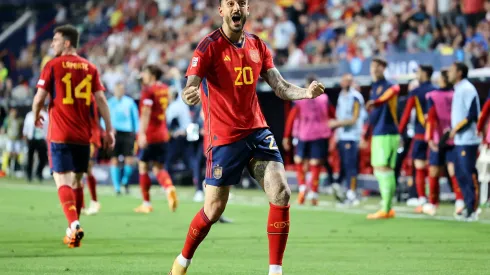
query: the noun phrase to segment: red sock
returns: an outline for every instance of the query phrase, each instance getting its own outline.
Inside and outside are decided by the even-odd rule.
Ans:
[[[454,190],[456,200],[462,200],[464,199],[460,188],[457,180],[456,176],[452,175],[450,180],[453,188],[453,192]]]
[[[438,205],[439,201],[439,177],[429,177],[429,188],[430,192],[429,197],[429,203],[436,205]]]
[[[142,194],[143,198],[144,201],[149,202],[150,200],[150,196],[149,192],[151,185],[151,180],[147,172],[144,174],[140,174],[139,177],[139,181]]]
[[[91,174],[89,174],[87,178],[87,183],[91,198],[92,201],[97,201],[96,185],[97,183],[95,177]]]
[[[184,247],[182,251],[182,255],[187,259],[192,259],[193,256],[198,247],[207,235],[213,223],[208,218],[204,212],[204,208],[202,208],[195,216],[192,221],[189,228],[188,235],[187,235]]]
[[[419,198],[424,197],[426,197],[425,187],[426,183],[425,181],[427,176],[427,171],[424,167],[424,169],[416,169],[416,175],[415,180],[417,193]]]
[[[312,191],[317,193],[319,188],[319,179],[321,168],[319,165],[312,165],[311,168],[311,189]]]
[[[270,204],[270,208],[269,213],[267,230],[269,242],[269,265],[282,265],[283,258],[286,247],[290,225],[289,210],[290,206],[279,206]]]
[[[59,188],[58,189],[58,194],[64,213],[69,225],[73,222],[78,220],[78,216],[77,212],[76,201],[74,193],[72,188],[66,185],[64,185]]]
[[[301,163],[297,164],[295,164],[296,173],[297,173],[298,186],[304,185],[306,184],[305,179],[305,173],[303,168],[303,164]]]
[[[73,189],[73,193],[75,197],[77,213],[79,218],[84,202],[84,193],[83,186],[78,188]]]
[[[159,183],[162,187],[166,189],[167,188],[173,186],[172,180],[169,174],[165,169],[161,169],[157,176],[157,179]]]

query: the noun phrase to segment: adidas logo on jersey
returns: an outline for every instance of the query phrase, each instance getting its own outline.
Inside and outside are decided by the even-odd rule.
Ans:
[[[224,61],[231,61],[231,59],[227,54],[224,59]]]

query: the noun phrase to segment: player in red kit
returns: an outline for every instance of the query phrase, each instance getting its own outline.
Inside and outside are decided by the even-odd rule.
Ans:
[[[58,196],[68,223],[64,241],[70,248],[79,247],[84,234],[83,230],[80,225],[79,218],[83,202],[83,195],[82,178],[88,167],[90,154],[90,141],[92,134],[92,118],[91,111],[94,107],[91,103],[94,98],[107,127],[103,145],[110,148],[114,146],[114,137],[107,103],[104,93],[104,88],[100,81],[98,72],[96,67],[85,59],[76,54],[76,49],[78,45],[79,34],[76,28],[70,25],[64,25],[55,29],[51,46],[57,56],[47,63],[44,67],[37,85],[38,89],[32,107],[38,127],[43,122],[39,114],[47,96],[50,95],[48,138],[48,153],[50,166],[58,191]]]
[[[140,127],[138,135],[139,156],[139,181],[143,198],[143,203],[133,211],[140,213],[150,213],[153,209],[150,202],[150,196],[149,192],[151,185],[151,181],[148,173],[148,169],[149,162],[153,164],[153,172],[161,186],[165,189],[170,210],[175,212],[178,202],[176,190],[168,173],[163,167],[166,154],[166,148],[169,137],[166,121],[166,111],[169,101],[169,87],[159,81],[163,73],[159,67],[155,65],[147,65],[142,72],[142,80],[144,87],[140,100]]]
[[[97,182],[92,172],[92,169],[97,160],[98,152],[101,147],[101,129],[99,121],[99,116],[95,99],[93,99],[91,104],[92,132],[92,136],[90,142],[90,158],[88,167],[87,171],[87,175],[86,179],[91,199],[89,207],[86,209],[82,209],[82,213],[86,215],[93,215],[98,213],[100,209],[100,204],[97,199],[96,186]]]
[[[191,222],[182,253],[175,259],[169,275],[185,275],[196,250],[225,209],[231,186],[239,182],[243,170],[246,166],[252,175],[264,189],[270,203],[267,231],[269,242],[269,275],[282,275],[282,261],[288,237],[290,223],[289,216],[289,207],[290,191],[286,179],[283,161],[274,138],[261,111],[256,93],[257,82],[260,76],[271,86],[277,96],[285,100],[296,100],[316,97],[324,93],[324,86],[315,81],[305,90],[285,81],[274,66],[272,57],[264,42],[256,36],[242,31],[249,13],[249,0],[220,0],[219,13],[223,20],[222,27],[205,37],[198,45],[190,62],[187,73],[187,84],[183,91],[182,98],[187,105],[195,105],[202,101],[204,113],[205,143],[207,162],[205,182],[206,186],[204,206],[196,215]]]

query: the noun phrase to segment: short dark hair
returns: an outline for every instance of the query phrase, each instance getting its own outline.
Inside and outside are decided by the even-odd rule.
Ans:
[[[65,40],[69,40],[72,47],[74,48],[78,48],[79,40],[80,35],[78,30],[72,25],[66,24],[68,25],[63,25],[56,28],[55,27],[54,33],[60,33],[63,37]]]
[[[144,70],[147,70],[150,74],[154,76],[156,80],[160,80],[163,74],[163,73],[162,69],[158,66],[153,64],[150,64],[145,66]]]
[[[372,59],[372,62],[374,62],[384,67],[385,68],[386,68],[388,63],[387,62],[386,60],[380,57],[376,57]]]
[[[457,70],[461,72],[462,76],[462,79],[464,79],[468,77],[468,70],[469,70],[467,65],[462,62],[456,62],[452,64],[456,67]]]
[[[433,68],[431,65],[420,65],[419,67],[421,71],[425,72],[429,80],[430,79],[431,79],[434,69]]]
[[[448,88],[452,87],[452,86],[449,80],[448,70],[446,69],[444,69],[440,71],[440,77],[442,77],[447,86],[446,88]]]

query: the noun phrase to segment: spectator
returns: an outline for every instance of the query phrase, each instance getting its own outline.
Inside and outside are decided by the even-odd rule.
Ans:
[[[426,25],[422,24],[421,24],[419,25],[418,26],[417,47],[419,51],[426,52],[430,50],[430,47],[432,43],[433,38],[431,34],[428,31]]]
[[[283,11],[279,17],[280,19],[274,30],[274,47],[276,51],[276,58],[278,64],[284,64],[288,58],[289,54],[288,46],[293,40],[296,30],[295,25],[289,20]]]
[[[47,155],[47,145],[45,140],[47,135],[49,119],[48,113],[44,110],[41,110],[41,115],[44,119],[43,128],[39,128],[35,126],[34,112],[30,111],[26,116],[24,122],[23,133],[23,137],[27,140],[28,148],[28,154],[26,172],[27,178],[30,183],[32,180],[32,172],[34,160],[34,155],[37,151],[38,163],[36,171],[36,175],[39,181],[43,180],[42,172],[48,160]]]

